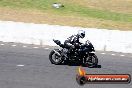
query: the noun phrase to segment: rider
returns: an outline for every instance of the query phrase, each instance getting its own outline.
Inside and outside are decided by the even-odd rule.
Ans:
[[[83,44],[79,42],[79,38],[84,38],[85,36],[85,31],[81,30],[80,31],[79,29],[78,34],[70,36],[69,39],[68,37],[66,41],[65,39],[64,45],[68,50],[67,55],[69,52],[70,54],[72,50],[76,48],[81,44]]]

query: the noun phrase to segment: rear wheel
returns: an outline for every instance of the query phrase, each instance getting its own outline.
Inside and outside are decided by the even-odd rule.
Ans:
[[[51,63],[57,65],[62,63],[63,61],[61,56],[57,54],[56,54],[54,50],[52,50],[49,55],[49,59]]]

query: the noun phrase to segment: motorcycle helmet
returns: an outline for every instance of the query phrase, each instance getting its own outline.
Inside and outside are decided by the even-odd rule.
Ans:
[[[84,38],[85,36],[85,31],[81,30],[80,31],[79,29],[78,34],[80,38]]]

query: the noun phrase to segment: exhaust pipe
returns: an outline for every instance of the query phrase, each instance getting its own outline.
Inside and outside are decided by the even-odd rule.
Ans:
[[[55,50],[52,50],[59,56],[61,56],[59,52]]]

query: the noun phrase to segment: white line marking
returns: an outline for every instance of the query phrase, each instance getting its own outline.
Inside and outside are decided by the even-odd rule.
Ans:
[[[119,55],[122,56],[126,56],[124,55]]]
[[[116,55],[114,54],[110,54],[114,56]]]
[[[28,46],[23,46],[24,48]]]
[[[17,66],[21,67],[25,65],[20,65],[22,64],[18,65]]]
[[[32,47],[35,48],[40,48],[38,47]]]
[[[0,45],[4,45],[5,44],[0,44]]]
[[[103,54],[107,54],[105,53],[100,53]]]
[[[14,47],[17,45],[12,45]]]
[[[48,49],[50,48],[46,48],[44,49]]]

